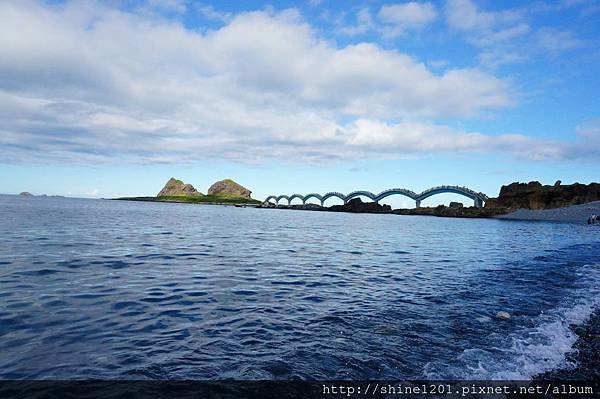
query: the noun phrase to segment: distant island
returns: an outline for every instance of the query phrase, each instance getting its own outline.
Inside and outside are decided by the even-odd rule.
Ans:
[[[32,197],[51,198],[65,198],[64,196],[58,195],[46,195],[48,194],[35,195],[29,192],[26,191],[24,192],[19,193],[20,198],[21,197]]]
[[[193,185],[185,183],[181,180],[171,177],[155,197],[126,197],[116,198],[116,200],[162,202],[186,203],[213,204],[259,205],[261,201],[251,198],[251,191],[231,179],[226,179],[218,181],[211,185],[208,190],[206,195],[198,191]]]

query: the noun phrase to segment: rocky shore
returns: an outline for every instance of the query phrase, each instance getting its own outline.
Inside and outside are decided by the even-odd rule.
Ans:
[[[389,206],[371,202],[362,202],[360,198],[356,198],[343,205],[336,205],[329,207],[325,207],[315,204],[281,206],[277,209],[287,209],[359,213],[382,213],[402,215],[419,215],[443,217],[478,218],[496,218],[508,220],[549,221],[586,224],[588,218],[593,214],[600,215],[600,201],[584,204],[555,209],[539,210],[531,210],[521,209],[511,212],[503,208],[485,208],[465,207],[461,205],[413,208],[409,209],[393,209]],[[258,207],[274,208],[274,206],[262,204]]]
[[[573,380],[600,381],[600,309],[597,309],[592,315],[586,324],[582,326],[571,326],[572,330],[578,337],[574,347],[575,350],[567,356],[567,364],[571,364],[575,367],[566,367],[562,369],[554,370],[535,376],[533,380]]]
[[[600,201],[595,201],[589,203],[554,209],[535,210],[519,209],[511,213],[495,216],[501,219],[512,220],[547,221],[565,222],[578,223],[586,223],[587,219],[593,214],[600,215]]]

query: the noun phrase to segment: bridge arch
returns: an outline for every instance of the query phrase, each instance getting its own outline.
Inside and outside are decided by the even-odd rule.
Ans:
[[[304,205],[304,196],[303,196],[299,194],[294,194],[290,196],[288,202],[290,206],[291,204],[293,199],[297,199],[296,198],[301,200]]]
[[[395,188],[393,189],[385,190],[376,195],[374,201],[377,202],[389,196],[394,195],[402,195],[407,197],[413,200],[416,200],[417,196],[418,195],[414,192],[410,190],[399,188]]]
[[[277,205],[279,205],[279,201],[283,199],[287,200],[289,206],[290,201],[290,197],[286,195],[281,195],[277,197],[276,196]]]
[[[307,204],[305,203],[311,198],[316,198],[322,205],[323,200],[321,195],[316,193],[309,193],[303,197],[303,204]]]
[[[345,203],[345,199],[346,197],[343,193],[337,192],[329,192],[322,196],[321,204],[323,205],[327,199],[332,197],[336,197],[340,199]]]
[[[274,200],[276,205],[277,201],[277,196],[273,195],[268,196],[265,200],[264,203],[270,203],[271,200]]]
[[[365,196],[369,198],[374,202],[375,202],[376,195],[368,191],[354,191],[350,193],[345,197],[344,203],[346,203],[352,199],[359,196]]]
[[[419,194],[418,193],[416,200],[419,207],[421,201],[434,195],[445,193],[451,193],[458,194],[464,196],[473,200],[476,207],[482,207],[484,202],[489,198],[485,194],[476,192],[466,187],[458,186],[437,186],[426,190]]]

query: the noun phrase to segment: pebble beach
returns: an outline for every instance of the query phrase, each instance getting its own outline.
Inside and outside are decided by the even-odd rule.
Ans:
[[[510,220],[551,221],[573,223],[587,223],[588,218],[593,214],[600,215],[600,201],[596,201],[589,203],[554,209],[536,210],[532,210],[520,209],[514,212],[508,214],[496,216],[496,218]]]

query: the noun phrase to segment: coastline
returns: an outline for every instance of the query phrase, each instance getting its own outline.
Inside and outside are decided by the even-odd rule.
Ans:
[[[539,210],[520,209],[505,214],[506,210],[495,208],[454,207],[442,206],[431,208],[392,209],[384,205],[373,205],[373,203],[363,203],[357,207],[347,207],[343,205],[336,205],[329,207],[323,207],[315,204],[270,206],[258,205],[257,208],[274,209],[320,211],[329,212],[366,213],[445,217],[464,218],[491,218],[504,220],[527,221],[539,221],[586,224],[589,217],[593,214],[600,215],[600,200],[588,203],[558,208]]]
[[[587,219],[593,214],[600,215],[600,200],[588,203],[559,208],[539,210],[535,210],[519,209],[513,212],[507,214],[494,216],[495,218],[507,220],[543,221],[549,221],[573,223],[587,223]]]
[[[230,206],[253,207],[260,207],[260,201],[233,197],[233,198],[222,197],[220,198],[214,198],[214,196],[184,197],[183,196],[179,198],[175,197],[166,198],[148,197],[129,197],[113,198],[109,200],[118,201],[126,201],[147,202],[170,203],[201,204],[199,205],[223,205]]]
[[[568,354],[566,360],[566,365],[574,365],[553,370],[534,376],[533,381],[563,380],[600,381],[600,308],[596,308],[588,320],[583,325],[570,327],[578,337],[573,347],[573,351]]]
[[[497,208],[451,207],[442,205],[435,207],[428,207],[405,209],[392,209],[388,206],[369,202],[356,202],[352,206],[344,205],[335,205],[327,207],[315,204],[297,205],[266,205],[256,200],[243,201],[238,198],[220,198],[216,200],[212,198],[200,197],[165,198],[147,197],[122,197],[108,199],[119,201],[153,202],[166,203],[181,203],[207,205],[215,205],[258,208],[265,209],[299,210],[310,211],[357,213],[392,214],[401,215],[428,216],[458,218],[490,218],[503,220],[524,221],[539,221],[582,224],[586,224],[589,217],[593,214],[600,215],[600,201],[558,208],[538,210],[518,209],[509,213],[504,209]]]

